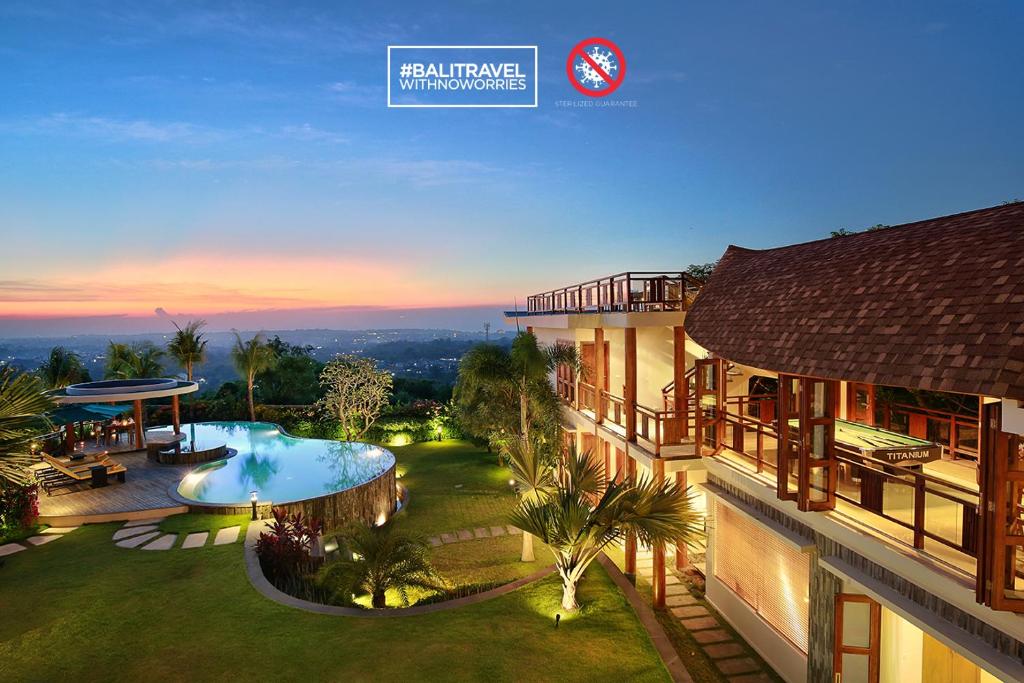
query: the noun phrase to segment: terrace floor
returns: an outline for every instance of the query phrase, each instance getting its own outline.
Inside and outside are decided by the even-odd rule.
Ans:
[[[171,498],[168,492],[171,487],[176,485],[192,467],[188,466],[161,465],[148,461],[145,450],[119,454],[112,458],[127,467],[126,480],[123,484],[114,481],[105,487],[93,489],[86,483],[52,490],[52,495],[41,493],[39,500],[39,512],[43,522],[58,525],[131,518],[131,513],[144,513],[178,507],[182,512],[186,508]]]

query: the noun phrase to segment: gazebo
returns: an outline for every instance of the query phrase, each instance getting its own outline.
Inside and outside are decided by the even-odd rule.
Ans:
[[[181,434],[179,399],[180,395],[196,392],[199,385],[195,382],[163,378],[147,378],[145,379],[105,380],[71,385],[57,392],[53,397],[60,407],[58,411],[65,407],[90,405],[87,410],[94,412],[104,404],[132,402],[134,411],[135,433],[136,448],[145,449],[145,432],[143,426],[142,404],[144,400],[170,397],[172,406],[172,419],[175,436]]]

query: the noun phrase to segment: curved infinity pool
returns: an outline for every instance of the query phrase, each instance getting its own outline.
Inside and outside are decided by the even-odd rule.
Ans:
[[[221,441],[238,453],[233,457],[204,464],[191,471],[178,486],[177,492],[183,498],[203,504],[221,505],[248,504],[251,492],[256,491],[259,500],[282,504],[306,500],[339,492],[362,485],[386,473],[395,463],[394,455],[386,449],[366,443],[333,441],[293,437],[283,432],[276,424],[255,422],[209,422],[181,425],[187,439],[207,443]]]

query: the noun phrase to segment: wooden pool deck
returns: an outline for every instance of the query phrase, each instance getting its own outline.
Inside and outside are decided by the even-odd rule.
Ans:
[[[56,526],[70,526],[82,524],[147,518],[187,512],[188,508],[171,498],[168,492],[171,487],[177,485],[192,466],[159,465],[148,461],[145,450],[119,454],[112,457],[128,469],[125,483],[114,482],[105,487],[94,489],[84,484],[54,490],[52,496],[40,491],[39,504],[40,522]]]

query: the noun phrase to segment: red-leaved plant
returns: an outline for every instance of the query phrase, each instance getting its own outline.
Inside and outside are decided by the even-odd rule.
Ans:
[[[256,551],[264,573],[271,582],[279,586],[311,572],[315,568],[311,553],[314,541],[321,535],[323,528],[322,521],[314,518],[306,519],[301,512],[290,516],[284,508],[273,508],[274,521],[267,532],[261,533],[256,546]]]

